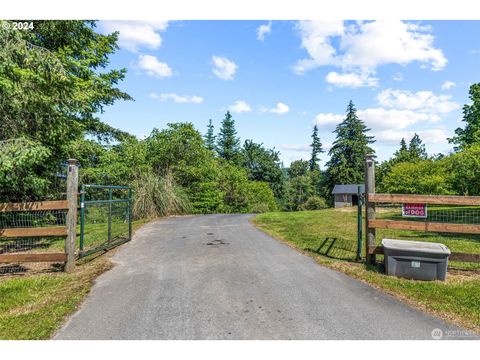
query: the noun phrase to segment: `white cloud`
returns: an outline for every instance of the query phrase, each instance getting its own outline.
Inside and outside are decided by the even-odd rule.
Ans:
[[[214,66],[213,71],[214,74],[221,79],[226,80],[232,80],[235,74],[238,67],[234,62],[225,57],[216,56],[212,56],[212,61]]]
[[[159,61],[157,57],[150,55],[139,55],[136,65],[139,69],[143,70],[150,76],[156,77],[158,78],[169,77],[173,75],[172,69],[165,63]]]
[[[357,110],[358,117],[365,122],[368,127],[377,132],[387,130],[401,130],[415,124],[430,124],[437,123],[441,121],[440,113],[445,113],[449,105],[442,104],[440,105],[428,101],[423,104],[419,104],[414,102],[408,102],[396,101],[387,97],[380,102],[383,107],[375,107]],[[332,129],[344,119],[345,115],[341,114],[325,113],[319,113],[312,122],[324,128]],[[398,106],[395,108],[391,107]]]
[[[397,130],[407,128],[407,127],[417,123],[435,123],[440,121],[441,119],[438,115],[418,112],[410,110],[387,109],[379,107],[381,108],[369,108],[357,111],[357,115],[364,121],[367,126],[376,131],[380,130],[395,129]]]
[[[160,47],[162,43],[162,39],[159,32],[165,31],[168,25],[168,21],[101,21],[99,26],[101,31],[104,33],[111,33],[115,31],[119,31],[119,36],[118,43],[120,47],[133,52],[138,52],[141,47],[145,47],[151,49],[156,49]]]
[[[439,144],[446,143],[447,139],[450,135],[442,128],[437,129],[432,129],[421,131],[403,131],[387,130],[381,131],[374,133],[377,141],[383,143],[389,144],[393,144],[397,145],[403,137],[407,141],[413,137],[416,132],[425,144]]]
[[[257,28],[257,39],[260,41],[264,41],[265,37],[265,35],[271,32],[271,29],[272,23],[270,20],[267,25],[263,24]]]
[[[460,107],[456,102],[451,101],[451,95],[436,95],[429,91],[419,91],[414,93],[407,90],[403,90],[385,89],[377,95],[377,101],[381,106],[405,110],[413,110],[431,113],[448,113]]]
[[[446,81],[442,84],[441,89],[444,90],[448,90],[456,86],[456,83],[452,81]]]
[[[251,108],[249,104],[242,100],[238,100],[228,107],[231,112],[238,113],[250,112],[251,110]]]
[[[298,61],[293,69],[298,75],[318,67],[328,65],[339,67],[348,74],[352,72],[374,74],[378,66],[391,63],[405,65],[416,60],[425,65],[429,65],[432,70],[439,70],[445,67],[447,61],[441,49],[435,48],[433,44],[434,39],[429,27],[397,20],[379,21],[358,22],[353,25],[348,25],[342,21],[300,21],[297,26],[302,40],[302,46],[307,52],[309,57]],[[338,46],[334,47],[334,42],[338,43]]]
[[[288,105],[284,104],[285,103],[278,102],[275,108],[268,110],[271,112],[277,114],[284,114],[288,112],[289,112],[290,109]]]
[[[378,78],[370,77],[368,73],[346,73],[340,74],[336,72],[329,72],[325,78],[327,82],[336,86],[341,87],[348,87],[352,88],[365,87],[373,87],[378,86]]]
[[[348,50],[342,57],[344,64],[348,65],[366,67],[370,68],[389,63],[396,63],[405,65],[413,61],[419,61],[425,64],[429,64],[433,70],[440,70],[446,65],[447,61],[441,49],[433,48],[433,43],[434,37],[429,33],[430,29],[416,24],[389,20],[391,21],[377,21],[364,23],[359,26],[358,31],[347,32],[341,44]]]
[[[149,96],[152,98],[157,99],[162,102],[166,101],[171,100],[176,103],[182,104],[184,103],[188,103],[199,104],[203,102],[204,98],[199,96],[193,95],[194,96],[188,95],[180,95],[173,93],[164,93],[160,94],[152,93]]]
[[[343,21],[337,21],[300,21],[297,25],[297,29],[299,30],[302,40],[302,47],[306,49],[310,57],[310,58],[299,60],[294,67],[294,71],[298,74],[302,74],[307,71],[322,65],[337,65],[338,61],[335,59],[336,51],[331,42],[331,37],[341,36],[345,31]]]
[[[331,128],[335,127],[338,124],[343,121],[344,117],[344,116],[340,114],[326,113],[321,113],[316,116],[314,120],[314,124],[316,124],[322,127],[326,127]]]

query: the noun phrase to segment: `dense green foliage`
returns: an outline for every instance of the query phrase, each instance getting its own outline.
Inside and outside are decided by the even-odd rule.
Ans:
[[[262,144],[258,144],[250,140],[246,140],[243,147],[242,155],[242,165],[246,168],[249,179],[268,183],[274,192],[275,196],[279,199],[282,197],[284,186],[285,177],[279,157],[279,152],[274,149],[266,149]]]
[[[400,147],[389,160],[383,162],[377,166],[376,172],[377,190],[381,192],[386,191],[393,191],[390,189],[386,190],[384,179],[387,174],[391,174],[393,165],[404,163],[414,164],[422,160],[426,160],[428,157],[423,143],[419,135],[415,133],[409,143],[408,148],[404,138],[403,137],[400,143]]]
[[[401,162],[393,166],[383,180],[381,184],[381,190],[388,193],[423,194],[448,194],[452,193],[448,181],[448,176],[446,167],[441,163],[430,159],[414,162]]]
[[[0,140],[27,139],[15,145],[17,150],[30,155],[13,160],[20,174],[27,169],[31,169],[20,185],[14,182],[0,183],[0,188],[9,187],[2,192],[2,198],[6,200],[19,198],[33,199],[47,196],[49,191],[55,184],[55,178],[60,163],[73,155],[71,143],[87,134],[97,136],[105,140],[123,138],[127,135],[100,122],[96,116],[107,105],[111,105],[118,99],[131,100],[130,96],[117,88],[117,83],[123,79],[125,70],[105,70],[108,64],[108,56],[116,50],[117,34],[101,35],[94,31],[94,22],[80,21],[34,21],[34,29],[30,31],[22,31],[10,30],[6,27],[0,27],[0,117],[2,124],[0,131]],[[2,156],[2,165],[11,163],[5,152]],[[31,168],[32,164],[31,155],[35,159],[35,169]]]

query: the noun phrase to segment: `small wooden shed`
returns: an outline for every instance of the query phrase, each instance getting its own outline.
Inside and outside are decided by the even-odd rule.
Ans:
[[[334,196],[334,207],[336,208],[350,206],[356,206],[358,203],[358,189],[359,185],[362,195],[365,191],[365,184],[342,184],[340,185],[335,185],[332,193]]]

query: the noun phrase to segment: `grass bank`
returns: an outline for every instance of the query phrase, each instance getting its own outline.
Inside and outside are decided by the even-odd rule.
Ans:
[[[354,261],[356,246],[356,225],[357,217],[355,209],[326,209],[326,210],[285,213],[280,212],[260,214],[253,219],[253,223],[262,230],[313,258],[319,263],[343,272],[397,297],[416,307],[431,313],[446,320],[476,331],[480,331],[480,272],[476,270],[449,270],[447,282],[427,282],[396,278],[384,275],[379,268],[368,268],[363,264]],[[424,241],[434,241],[447,244],[453,251],[480,252],[480,238],[452,236],[440,234],[430,234],[415,232],[389,230],[378,232],[378,238],[387,237]],[[336,241],[325,239],[329,237],[338,239]],[[465,264],[457,264],[461,267]]]
[[[74,312],[89,292],[95,278],[102,273],[111,268],[112,264],[106,256],[100,256],[88,261],[82,260],[81,265],[77,266],[75,271],[69,274],[62,272],[4,276],[0,277],[0,340],[29,339],[49,339],[70,314]],[[103,231],[91,231],[90,239],[94,240],[98,237],[104,237]],[[139,228],[146,221],[136,221],[132,224],[134,230]]]

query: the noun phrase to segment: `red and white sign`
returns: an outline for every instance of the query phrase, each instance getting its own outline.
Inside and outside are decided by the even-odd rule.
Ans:
[[[402,216],[407,217],[412,217],[427,218],[427,208],[426,204],[406,203],[402,204]]]

